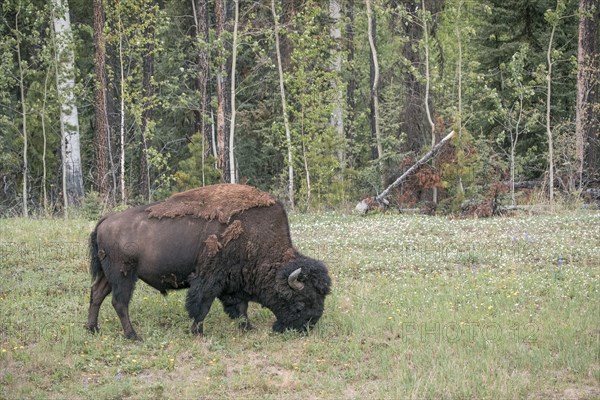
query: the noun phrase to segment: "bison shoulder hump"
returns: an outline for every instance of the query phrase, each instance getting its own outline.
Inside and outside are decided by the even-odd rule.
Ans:
[[[150,206],[146,209],[149,218],[171,218],[189,216],[211,220],[215,219],[222,223],[227,224],[233,216],[251,208],[260,207],[267,207],[276,204],[276,199],[271,195],[251,186],[235,184],[217,184],[193,189],[173,195],[166,200]]]

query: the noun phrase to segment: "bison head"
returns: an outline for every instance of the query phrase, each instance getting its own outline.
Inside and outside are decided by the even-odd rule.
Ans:
[[[277,278],[277,287],[278,297],[277,304],[272,308],[277,320],[272,327],[275,332],[282,332],[288,329],[303,331],[309,329],[319,320],[323,313],[325,296],[330,292],[331,281],[326,266],[321,262],[298,254],[295,259],[289,262],[278,271]]]

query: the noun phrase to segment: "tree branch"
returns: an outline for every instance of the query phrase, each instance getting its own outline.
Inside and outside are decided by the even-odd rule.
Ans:
[[[456,134],[453,130],[438,143],[427,153],[407,170],[382,192],[373,199],[382,206],[389,204],[385,198],[387,197],[391,190],[402,184],[408,177],[414,173],[423,165],[438,154],[441,148]],[[357,211],[364,214],[369,210],[368,199],[365,199],[358,203],[356,207]]]

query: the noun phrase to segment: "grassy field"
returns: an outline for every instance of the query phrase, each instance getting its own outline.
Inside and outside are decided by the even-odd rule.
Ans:
[[[326,261],[335,284],[333,292],[327,299],[325,314],[311,335],[271,333],[272,313],[253,303],[249,313],[256,329],[247,333],[239,331],[216,303],[205,322],[205,338],[194,338],[189,332],[190,321],[184,308],[185,292],[174,292],[165,298],[140,281],[130,308],[133,323],[144,342],[126,341],[110,301],[105,301],[100,314],[101,333],[94,336],[84,331],[89,295],[87,239],[94,223],[86,221],[0,219],[0,398],[138,399],[167,398],[200,399],[378,399],[467,398],[600,399],[600,213],[584,212],[565,215],[465,220],[391,214],[362,217],[343,214],[291,215],[292,237],[297,247],[306,254]]]

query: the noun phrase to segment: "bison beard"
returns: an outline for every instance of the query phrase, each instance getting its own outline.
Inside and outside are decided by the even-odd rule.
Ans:
[[[191,192],[195,197],[176,195],[164,202],[129,209],[121,213],[110,215],[100,220],[90,237],[91,271],[94,281],[91,290],[87,329],[93,332],[98,330],[98,314],[103,301],[112,291],[112,303],[119,317],[126,336],[133,339],[139,339],[130,321],[128,307],[135,284],[138,278],[165,294],[169,290],[189,288],[186,304],[187,312],[193,320],[192,333],[203,334],[203,321],[216,297],[220,300],[226,313],[232,318],[240,320],[240,326],[246,330],[252,327],[247,317],[248,301],[254,301],[270,309],[277,319],[273,326],[273,331],[282,332],[287,329],[304,330],[315,324],[323,313],[325,296],[330,292],[331,281],[324,263],[299,254],[292,246],[287,217],[282,205],[265,193],[239,185],[216,185],[213,193],[209,187]],[[221,204],[234,204],[236,208],[229,211]],[[213,212],[207,208],[218,207],[220,212]],[[171,205],[178,212],[167,213]],[[215,193],[221,197],[221,202],[215,201]],[[160,217],[155,214],[161,209]],[[208,192],[210,196],[202,198]]]

